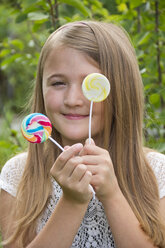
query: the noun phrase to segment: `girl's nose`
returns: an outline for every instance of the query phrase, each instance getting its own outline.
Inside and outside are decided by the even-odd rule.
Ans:
[[[83,95],[82,88],[77,85],[72,85],[74,86],[70,86],[67,90],[64,98],[64,104],[69,106],[72,107],[77,106],[81,106],[83,103],[84,96]]]

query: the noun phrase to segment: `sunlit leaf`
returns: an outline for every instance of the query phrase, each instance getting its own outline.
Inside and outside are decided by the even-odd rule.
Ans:
[[[78,0],[59,0],[60,3],[65,3],[72,6],[77,9],[86,17],[91,15],[91,14],[88,8],[84,5],[82,1]]]
[[[9,43],[13,45],[20,50],[23,50],[24,49],[24,45],[22,41],[18,39],[14,39],[16,40],[9,41],[11,42]]]
[[[0,58],[2,58],[11,53],[11,50],[9,49],[2,49],[0,53]]]
[[[32,21],[45,20],[46,20],[50,17],[49,16],[48,14],[45,14],[41,12],[30,12],[32,13],[28,13],[28,19]]]
[[[142,45],[148,42],[151,37],[151,33],[149,32],[145,32],[147,33],[144,33],[142,37],[141,37],[137,43],[137,45]]]
[[[122,4],[118,5],[118,7],[117,7],[120,12],[123,12],[127,10],[127,5],[124,3],[120,3]]]
[[[160,102],[160,95],[156,93],[153,94],[149,96],[150,103],[155,104],[159,104]]]

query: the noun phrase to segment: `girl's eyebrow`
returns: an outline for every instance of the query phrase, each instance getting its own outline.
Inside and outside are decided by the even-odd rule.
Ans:
[[[53,74],[47,77],[47,80],[50,80],[51,78],[58,77],[64,78],[65,76],[61,73],[57,73],[59,74]]]
[[[55,74],[51,74],[51,75],[47,77],[47,81],[51,80],[51,79],[56,77],[59,78],[67,78],[67,76],[65,74],[61,73],[53,73]],[[80,74],[80,78],[83,80],[88,74],[89,73],[85,73],[81,75]]]

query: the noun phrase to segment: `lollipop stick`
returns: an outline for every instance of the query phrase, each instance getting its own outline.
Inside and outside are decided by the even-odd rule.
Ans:
[[[93,192],[93,199],[95,199],[95,192],[92,186],[90,185],[88,186],[90,187],[92,194]]]
[[[91,144],[91,127],[92,113],[93,105],[93,101],[91,101],[90,108],[89,121],[89,144]],[[92,186],[90,185],[89,185],[91,190],[93,194],[93,198],[95,199],[95,192]]]
[[[91,144],[91,125],[92,115],[93,101],[91,101],[90,108],[89,121],[89,144]]]
[[[48,138],[55,144],[63,151],[64,151],[63,147],[50,136]]]

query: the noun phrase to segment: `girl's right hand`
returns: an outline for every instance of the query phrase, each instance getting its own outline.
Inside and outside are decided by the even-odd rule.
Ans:
[[[67,200],[73,201],[81,204],[89,202],[92,197],[92,195],[89,184],[92,177],[92,173],[87,170],[87,166],[82,163],[83,161],[81,156],[78,156],[79,152],[82,150],[83,146],[82,144],[76,144],[72,146],[63,151],[56,160],[50,171],[51,175],[54,177],[57,182],[61,187],[63,191],[63,197],[67,198]]]

